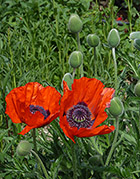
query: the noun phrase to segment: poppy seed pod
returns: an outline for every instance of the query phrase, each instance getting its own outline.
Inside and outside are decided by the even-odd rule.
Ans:
[[[83,24],[81,20],[77,14],[72,14],[70,17],[68,24],[68,26],[69,30],[73,33],[76,33],[81,32]]]
[[[32,148],[32,145],[27,141],[21,141],[18,145],[17,150],[16,151],[19,156],[25,156],[29,154]]]
[[[123,114],[124,110],[124,109],[123,105],[121,101],[118,97],[114,97],[111,101],[111,102],[110,106],[109,111],[114,117],[121,116]]]
[[[117,47],[119,45],[120,41],[120,37],[118,31],[115,29],[113,29],[109,32],[107,40],[110,47],[113,48]]]
[[[77,68],[82,64],[83,60],[83,54],[79,51],[75,51],[73,52],[72,52],[69,58],[69,63],[71,67],[76,68]]]
[[[134,42],[134,47],[138,50],[140,51],[140,39],[135,39]]]
[[[136,31],[138,32],[134,32],[130,33],[130,39],[132,40],[136,39],[140,39],[140,31]]]
[[[98,36],[95,34],[89,34],[87,37],[87,42],[89,45],[89,46],[93,47],[97,47],[99,45],[99,41],[100,41]]]
[[[62,81],[61,86],[63,89],[63,81],[66,81],[69,88],[71,89],[71,86],[73,82],[72,75],[70,73],[66,73],[63,78]]]
[[[140,97],[140,81],[137,81],[139,82],[135,85],[134,90],[134,92],[136,96]]]

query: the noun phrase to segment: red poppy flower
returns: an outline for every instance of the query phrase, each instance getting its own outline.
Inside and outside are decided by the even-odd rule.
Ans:
[[[7,104],[5,113],[8,114],[11,119],[13,123],[24,123],[28,125],[19,133],[23,135],[28,132],[33,128],[38,128],[48,124],[53,121],[53,120],[59,116],[60,107],[59,105],[59,101],[61,97],[61,94],[54,88],[49,86],[45,87],[44,87],[40,84],[36,82],[32,82],[28,83],[24,86],[18,87],[12,90],[6,97],[6,102]]]
[[[69,90],[67,84],[64,80],[63,82],[64,90],[64,94],[61,100],[60,109],[60,126],[67,137],[69,137],[75,143],[74,136],[81,137],[89,137],[97,135],[107,134],[113,131],[115,128],[114,126],[110,126],[110,127],[106,125],[98,126],[104,121],[105,121],[108,116],[106,112],[104,110],[108,107],[110,106],[110,102],[115,90],[111,88],[104,88],[104,86],[102,82],[94,78],[90,79],[85,77],[83,77],[79,79],[75,79],[73,84],[72,85],[72,90]]]
[[[115,20],[118,21],[122,21],[123,20],[122,17],[119,17]]]

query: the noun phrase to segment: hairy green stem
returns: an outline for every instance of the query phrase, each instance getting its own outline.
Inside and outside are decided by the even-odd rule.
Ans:
[[[75,146],[76,144],[72,142],[71,144],[72,154],[73,170],[73,179],[77,179],[77,163],[76,159]]]
[[[96,47],[94,47],[94,61],[95,71],[95,75],[97,78],[97,60],[96,51]]]
[[[33,140],[34,148],[35,152],[37,152],[37,148],[36,139],[36,129],[34,127],[32,132]]]
[[[109,163],[114,150],[115,149],[117,140],[119,128],[119,120],[117,116],[116,119],[116,130],[114,138],[112,145],[112,146],[108,155],[107,159],[105,163],[105,166],[108,166]]]
[[[42,161],[38,155],[35,151],[31,150],[31,151],[36,157],[40,164],[46,179],[49,179],[49,177],[45,167]]]
[[[77,40],[78,50],[80,51],[81,46],[80,43],[80,36],[78,31],[77,36]]]
[[[117,94],[118,83],[117,85],[118,82],[117,79],[117,65],[115,53],[115,48],[112,48],[112,51],[114,63],[115,77],[115,93]]]
[[[76,70],[76,68],[73,68],[72,79],[73,81],[75,76]]]

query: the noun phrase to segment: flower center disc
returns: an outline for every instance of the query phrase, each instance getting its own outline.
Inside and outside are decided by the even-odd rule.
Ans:
[[[90,111],[85,102],[79,102],[78,104],[73,106],[73,107],[68,110],[66,114],[67,120],[68,121],[70,126],[73,127],[77,127],[78,129],[83,128],[88,128],[92,126],[94,122],[94,120],[91,120],[91,115],[92,115]]]

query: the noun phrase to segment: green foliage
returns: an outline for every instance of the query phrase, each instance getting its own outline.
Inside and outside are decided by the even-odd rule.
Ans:
[[[62,0],[54,0],[50,1],[44,0],[2,0],[0,7],[0,17],[1,21],[0,26],[0,172],[0,178],[5,179],[21,179],[25,178],[30,179],[35,178],[44,179],[43,173],[36,159],[31,154],[25,157],[18,157],[16,154],[16,147],[21,140],[26,140],[32,143],[31,132],[22,137],[18,135],[22,128],[22,124],[13,124],[7,115],[5,115],[5,97],[13,88],[24,85],[28,82],[32,81],[36,81],[40,83],[44,86],[51,85],[61,92],[61,84],[64,74],[68,72],[71,73],[73,69],[68,64],[69,57],[72,52],[78,49],[75,34],[70,33],[68,29],[68,22],[69,18],[72,13],[77,13],[83,22],[83,28],[80,33],[81,49],[83,54],[84,76],[91,77],[95,77],[94,65],[96,63],[97,71],[97,78],[103,82],[108,87],[114,87],[114,75],[113,60],[110,48],[107,43],[108,34],[112,28],[118,29],[120,37],[120,43],[116,50],[116,54],[118,69],[118,95],[124,105],[124,113],[121,117],[118,138],[112,158],[109,165],[105,167],[104,165],[112,144],[114,133],[107,135],[88,138],[76,138],[77,176],[82,179],[89,179],[93,178],[100,179],[106,174],[105,178],[112,179],[118,178],[135,179],[140,178],[140,120],[140,98],[135,96],[134,91],[134,87],[140,78],[140,70],[138,66],[140,63],[140,52],[133,47],[133,42],[129,38],[130,32],[139,30],[140,22],[140,13],[134,8],[132,3],[125,2],[128,8],[128,15],[129,25],[118,26],[115,20],[119,10],[117,6],[113,6],[114,1],[110,1],[110,7],[99,9],[98,3],[94,3],[90,5],[91,0]],[[55,120],[48,126],[37,130],[37,145],[38,153],[44,164],[51,179],[71,179],[73,176],[71,141],[64,135],[59,126],[58,120]],[[96,62],[94,61],[94,51],[89,46],[86,40],[87,35],[97,33],[101,41],[96,49]],[[109,117],[105,124],[113,124],[114,120],[107,111]],[[76,73],[76,78],[80,77],[78,69]]]

